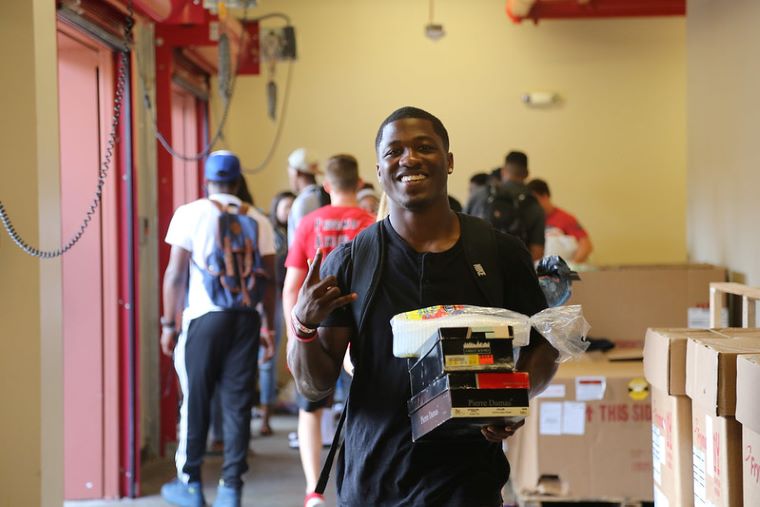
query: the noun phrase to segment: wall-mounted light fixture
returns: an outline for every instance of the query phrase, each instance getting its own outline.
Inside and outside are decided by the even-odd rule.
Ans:
[[[558,104],[561,100],[559,95],[554,92],[537,91],[533,92],[527,92],[522,96],[522,100],[528,107],[549,107]]]

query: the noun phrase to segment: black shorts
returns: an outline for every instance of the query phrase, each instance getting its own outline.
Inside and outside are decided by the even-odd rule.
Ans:
[[[297,392],[296,396],[297,398],[297,404],[299,409],[310,413],[315,412],[318,410],[331,407],[333,403],[333,395],[331,394],[324,398],[320,400],[316,401],[310,401],[303,396]]]

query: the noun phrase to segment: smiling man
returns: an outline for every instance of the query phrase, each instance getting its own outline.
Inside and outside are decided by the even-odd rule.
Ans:
[[[481,220],[454,213],[449,207],[446,181],[455,168],[447,131],[438,118],[418,108],[404,107],[392,113],[381,125],[376,138],[377,176],[388,197],[389,216],[358,235],[359,242],[374,238],[379,250],[376,263],[362,256],[352,257],[351,243],[338,248],[322,263],[318,252],[302,286],[293,314],[295,335],[288,348],[288,362],[302,394],[318,400],[330,392],[339,372],[348,343],[355,374],[348,402],[345,442],[338,463],[338,492],[341,506],[501,506],[500,491],[510,472],[500,443],[517,429],[512,427],[486,426],[474,440],[413,444],[407,407],[410,391],[407,360],[393,357],[390,318],[397,313],[438,304],[499,306],[530,315],[546,307],[527,249],[517,239],[495,231]],[[521,351],[518,368],[531,373],[532,395],[541,391],[554,374],[556,353],[540,335],[533,333],[530,345]],[[491,248],[498,265],[474,266],[467,245],[475,239]],[[359,282],[373,272],[371,289]],[[486,291],[480,277],[488,277],[493,291]]]

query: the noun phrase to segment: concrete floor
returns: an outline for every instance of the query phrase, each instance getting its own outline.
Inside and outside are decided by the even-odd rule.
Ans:
[[[272,419],[274,435],[267,437],[260,437],[258,431],[259,420],[253,420],[253,436],[250,447],[252,451],[248,459],[250,469],[244,477],[243,505],[262,507],[300,507],[303,503],[305,483],[303,478],[298,451],[288,448],[288,433],[296,429],[296,416],[277,416]],[[176,471],[172,460],[168,459],[144,464],[142,470],[142,497],[134,500],[90,501],[64,501],[64,507],[106,507],[126,505],[140,507],[164,507],[168,506],[160,497],[159,493],[161,485],[175,476]],[[206,458],[203,470],[204,490],[207,502],[211,505],[215,497],[215,488],[222,462],[221,455],[211,455]],[[326,496],[328,506],[336,505],[334,478],[332,475]]]

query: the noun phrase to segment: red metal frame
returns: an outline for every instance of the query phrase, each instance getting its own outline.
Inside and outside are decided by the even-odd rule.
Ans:
[[[201,147],[205,147],[209,140],[209,134],[208,129],[210,119],[208,113],[209,109],[209,105],[207,101],[196,100],[196,116],[199,128],[197,130],[197,146]],[[204,174],[205,164],[205,160],[200,160],[198,166],[198,187],[203,195],[204,192],[205,180]]]
[[[161,301],[161,315],[163,315],[163,301],[162,292],[164,272],[169,261],[170,247],[162,240],[166,235],[174,210],[173,193],[173,173],[172,156],[159,144],[157,150],[157,186],[159,257],[159,301]],[[160,453],[164,455],[166,443],[176,441],[176,431],[178,398],[177,387],[171,359],[161,354],[160,345],[156,343],[155,349],[160,358]],[[156,47],[156,116],[157,128],[167,140],[172,140],[171,101],[171,81],[173,66],[172,46],[165,43]]]
[[[129,387],[127,382],[129,365],[129,346],[130,314],[134,324],[134,339],[132,352],[134,379],[134,410],[132,423],[135,430],[134,440],[135,472],[134,482],[136,489],[136,495],[140,496],[140,478],[141,474],[140,457],[141,430],[140,419],[140,329],[138,325],[139,319],[139,277],[137,271],[137,261],[139,254],[139,221],[137,217],[137,179],[133,158],[131,207],[133,215],[131,231],[128,227],[129,196],[125,178],[128,168],[129,157],[125,150],[119,147],[118,187],[120,232],[119,239],[119,250],[120,254],[119,269],[120,282],[119,286],[120,300],[126,303],[120,305],[120,378],[124,381],[120,382],[120,410],[121,414],[120,449],[120,493],[122,497],[129,495],[129,441],[126,429],[129,422]],[[125,139],[127,125],[133,125],[131,136],[134,149],[134,111],[130,108],[130,122],[126,121],[124,108],[122,108],[119,139]],[[134,284],[133,307],[128,309],[127,304],[130,300],[130,281]],[[134,263],[133,280],[130,280],[130,256]],[[130,234],[132,247],[131,257],[129,250]],[[115,65],[118,65],[118,56],[115,56]],[[133,62],[129,61],[130,68],[134,68]]]
[[[514,14],[512,7],[513,0],[506,0],[506,11],[508,16],[513,22],[518,23],[525,19],[530,19],[536,22],[541,19],[567,19],[590,18],[629,17],[644,16],[683,16],[686,12],[686,0],[590,0],[586,2],[580,2],[576,0],[536,0],[528,15],[521,17]]]

